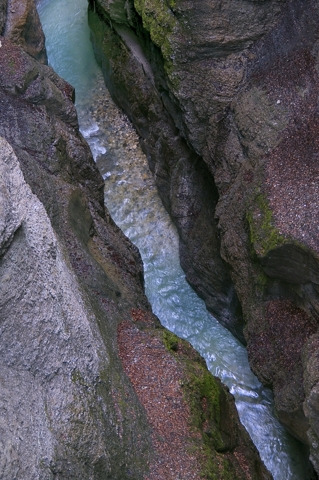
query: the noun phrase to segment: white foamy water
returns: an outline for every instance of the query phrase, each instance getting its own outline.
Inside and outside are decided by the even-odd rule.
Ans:
[[[291,437],[274,417],[272,393],[264,388],[250,370],[245,348],[207,312],[204,304],[186,282],[178,261],[178,239],[176,231],[158,196],[144,156],[136,144],[132,147],[133,130],[128,123],[123,123],[122,114],[118,112],[118,122],[114,121],[114,107],[107,92],[102,85],[101,73],[95,62],[90,42],[86,16],[87,0],[43,0],[39,6],[39,11],[47,41],[47,47],[50,63],[56,71],[76,88],[76,102],[82,135],[87,139],[105,181],[105,202],[115,221],[140,250],[144,262],[146,291],[154,312],[160,319],[162,324],[181,337],[187,339],[204,357],[211,372],[221,378],[235,397],[241,421],[246,427],[259,451],[264,462],[276,480],[307,480],[309,476],[307,465],[307,457],[300,444]],[[112,112],[112,118],[108,118],[108,112]]]

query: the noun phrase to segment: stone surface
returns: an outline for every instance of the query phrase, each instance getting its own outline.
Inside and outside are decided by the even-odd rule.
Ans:
[[[7,12],[2,16],[0,15],[0,33],[10,40],[14,43],[21,46],[25,51],[40,62],[43,63],[47,63],[47,58],[45,46],[45,40],[40,21],[34,0],[1,0],[0,5],[0,11]]]
[[[44,207],[25,182],[17,159],[8,143],[2,137],[0,141],[1,202],[1,263],[0,267],[1,285],[1,344],[0,348],[1,366],[1,441],[3,445],[0,468],[2,478],[53,478],[57,475],[61,478],[105,478],[105,474],[114,478],[128,478],[126,460],[134,471],[134,457],[125,459],[125,455],[120,445],[128,440],[129,432],[122,425],[124,419],[119,417],[116,402],[112,401],[112,395],[130,395],[128,381],[112,381],[117,362],[115,353],[101,334],[94,309],[69,266]],[[143,412],[138,407],[138,402],[132,398],[133,402],[126,415],[134,415],[138,431],[143,422]],[[142,457],[147,448],[142,440],[136,443],[135,455]]]
[[[143,292],[141,263],[138,253],[104,212],[102,183],[87,145],[79,135],[75,111],[71,101],[72,88],[56,76],[48,67],[38,64],[8,40],[1,38],[2,46],[1,104],[0,123],[1,135],[11,141],[15,154],[5,139],[1,140],[1,347],[1,382],[5,385],[1,393],[1,440],[5,446],[1,453],[1,477],[6,478],[88,478],[142,478],[148,467],[149,444],[149,426],[144,412],[130,383],[123,372],[116,345],[116,324],[121,319],[126,318],[129,306],[139,305],[149,308]],[[7,72],[14,58],[16,70],[9,87]],[[82,163],[77,173],[74,160]],[[28,389],[33,393],[25,399]],[[62,88],[58,89],[50,79]]]
[[[5,26],[6,20],[7,4],[7,0],[1,0],[0,3],[0,32],[1,36],[3,34],[3,30]]]
[[[315,397],[316,387],[309,387],[312,355],[304,355],[318,329],[318,170],[317,166],[318,142],[318,4],[312,0],[301,3],[295,0],[263,2],[237,1],[139,0],[127,2],[91,2],[90,20],[96,55],[102,66],[107,84],[114,98],[130,116],[140,135],[164,203],[178,227],[181,238],[181,260],[187,276],[219,320],[241,338],[242,317],[252,370],[268,385],[274,388],[276,409],[279,417],[292,433],[309,445],[312,451],[311,458],[318,472],[318,442],[312,439],[317,436]]]
[[[153,316],[140,309],[132,309],[131,314],[134,322],[123,322],[119,324],[118,331],[119,352],[125,371],[130,379],[145,410],[152,428],[152,439],[155,450],[150,466],[150,471],[147,480],[170,479],[196,480],[201,478],[214,479],[248,479],[252,478],[265,479],[272,478],[256,456],[256,450],[244,428],[240,423],[233,398],[217,378],[212,377],[207,371],[205,363],[198,353],[193,350],[189,343],[180,339],[173,334],[158,327]]]

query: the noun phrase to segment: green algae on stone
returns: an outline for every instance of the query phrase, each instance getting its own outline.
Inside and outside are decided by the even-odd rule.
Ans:
[[[191,413],[193,426],[201,431],[203,441],[206,446],[215,450],[223,450],[224,446],[220,431],[220,388],[215,378],[207,371],[205,366],[198,363],[188,362],[187,369],[187,380],[184,385],[185,394],[191,409]]]
[[[126,15],[125,4],[125,0],[118,1],[118,0],[109,3],[110,14],[112,19],[118,23],[126,23],[127,20]]]
[[[209,480],[218,480],[222,479],[226,480],[244,478],[236,468],[234,463],[227,454],[231,452],[235,447],[236,428],[231,419],[231,399],[219,380],[212,376],[202,361],[188,361],[186,373],[187,380],[184,386],[185,395],[191,408],[193,427],[201,432],[202,442],[194,445],[194,448],[198,450],[198,454],[203,458],[201,474],[202,478]]]
[[[173,333],[167,330],[166,330],[163,335],[163,342],[165,346],[168,350],[175,351],[177,351],[178,347],[178,343],[180,339]]]
[[[141,16],[144,28],[149,32],[151,39],[155,45],[159,47],[162,53],[164,60],[164,67],[166,72],[172,82],[173,65],[172,58],[171,58],[173,50],[171,44],[170,38],[172,34],[177,27],[177,22],[172,11],[175,5],[175,0],[134,0],[134,5],[137,12]]]
[[[188,342],[178,337],[168,330],[164,329],[161,335],[162,340],[166,348],[178,359],[184,364],[185,374],[181,384],[184,389],[185,398],[191,409],[192,426],[201,432],[204,444],[215,450],[223,450],[224,447],[220,432],[220,413],[221,409],[220,405],[221,401],[228,401],[227,397],[224,393],[221,382],[208,371],[206,364],[202,357],[194,350]],[[209,434],[207,428],[209,429]]]
[[[181,339],[171,332],[165,329],[160,334],[165,346],[175,358],[182,362],[184,369],[184,375],[180,382],[184,392],[185,401],[189,405],[191,417],[191,426],[198,435],[194,437],[193,444],[190,449],[201,461],[201,477],[210,480],[226,480],[243,478],[226,454],[234,449],[233,441],[236,436],[232,431],[237,429],[233,424],[231,418],[231,399],[221,382],[208,371],[204,360],[191,346],[187,341]],[[228,431],[232,432],[232,438],[229,442]]]
[[[283,245],[288,241],[282,236],[274,225],[273,219],[273,215],[266,198],[263,194],[259,194],[256,198],[252,209],[247,214],[247,219],[249,226],[250,240],[258,257],[259,256],[266,256],[270,251]]]

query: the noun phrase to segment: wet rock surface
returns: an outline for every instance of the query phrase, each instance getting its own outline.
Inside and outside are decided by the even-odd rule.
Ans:
[[[178,130],[165,106],[168,101],[165,90],[160,95],[156,90],[149,72],[151,67],[146,57],[141,54],[137,37],[133,34],[128,35],[126,30],[120,30],[120,37],[105,24],[100,22],[95,12],[89,13],[97,59],[101,64],[111,95],[129,116],[141,138],[142,146],[147,155],[150,167],[155,177],[156,184],[164,205],[170,213],[180,233],[181,262],[186,274],[186,278],[205,301],[209,310],[237,336],[243,341],[241,318],[237,297],[235,293],[228,273],[219,254],[220,242],[214,218],[217,195],[217,190],[204,162],[194,151],[189,148],[185,140],[179,134]],[[132,55],[122,46],[122,38],[127,39],[132,50]],[[202,231],[202,239],[198,241],[198,230]],[[103,42],[103,49],[98,48]]]
[[[317,469],[318,461],[316,411],[315,402],[317,381],[310,364],[314,354],[303,354],[314,348],[319,308],[317,287],[318,253],[317,249],[318,207],[317,183],[318,99],[318,6],[314,1],[234,2],[210,2],[168,1],[164,2],[135,0],[130,2],[91,2],[90,21],[95,49],[111,94],[128,114],[136,127],[164,203],[178,227],[181,239],[181,261],[189,280],[221,322],[241,338],[242,310],[252,369],[265,383],[274,387],[276,409],[281,420],[297,438],[301,438],[312,450],[311,458]],[[293,361],[289,361],[292,345],[294,349]],[[282,353],[274,355],[279,343]]]

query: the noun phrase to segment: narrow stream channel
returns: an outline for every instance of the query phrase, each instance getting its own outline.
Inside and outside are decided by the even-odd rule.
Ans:
[[[137,135],[124,115],[117,109],[105,88],[101,72],[95,61],[89,38],[89,30],[87,24],[87,0],[42,0],[38,8],[46,38],[46,42],[50,65],[76,89],[76,104],[82,133],[89,143],[105,182],[105,202],[114,220],[139,249],[143,259],[145,271],[146,292],[154,312],[164,325],[179,336],[188,340],[204,357],[211,372],[220,378],[230,389],[235,398],[241,421],[245,426],[258,449],[264,462],[276,480],[307,480],[309,476],[306,453],[301,445],[288,434],[275,418],[271,392],[263,387],[250,370],[245,348],[207,312],[204,304],[186,282],[178,261],[178,239],[176,231],[158,196],[146,159],[139,146]]]

